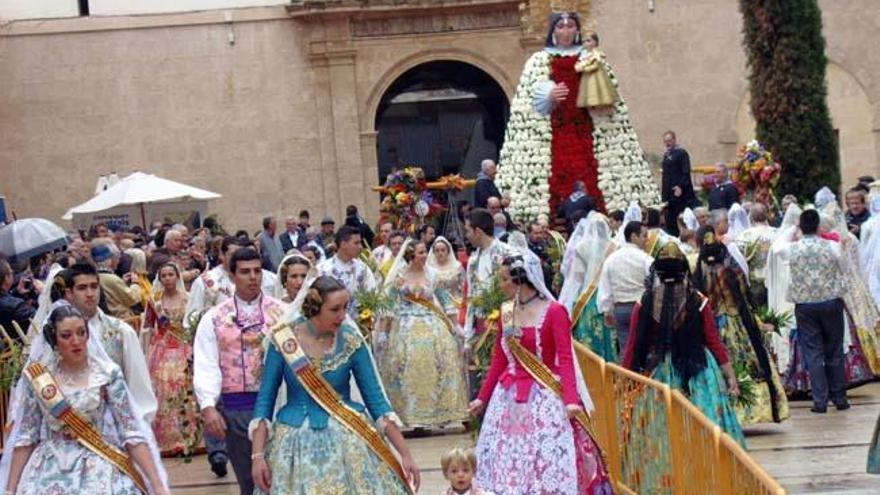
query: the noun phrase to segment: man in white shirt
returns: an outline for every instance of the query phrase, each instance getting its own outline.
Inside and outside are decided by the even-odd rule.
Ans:
[[[378,240],[380,244],[379,246],[372,250],[372,257],[378,266],[382,266],[392,255],[391,249],[388,245],[393,231],[393,224],[390,222],[384,222],[379,225]]]
[[[359,229],[349,226],[344,226],[337,232],[335,240],[337,251],[334,256],[320,263],[317,267],[318,272],[322,275],[330,276],[336,279],[346,287],[352,298],[349,307],[349,315],[356,319],[357,305],[355,295],[358,291],[375,289],[377,285],[374,275],[368,266],[359,259],[362,246],[362,239]]]
[[[643,250],[647,239],[647,230],[640,221],[630,221],[624,229],[624,241],[619,249],[613,252],[605,261],[600,277],[597,296],[598,310],[604,314],[607,325],[616,327],[617,331],[619,352],[623,352],[626,347],[633,308],[636,302],[640,301],[645,288],[645,282],[654,259]]]
[[[253,409],[261,383],[264,357],[264,341],[272,324],[283,312],[284,304],[264,293],[261,288],[262,273],[260,255],[250,248],[242,248],[233,254],[229,262],[235,289],[234,296],[209,310],[200,321],[194,340],[194,391],[202,413],[206,432],[215,438],[225,440],[229,458],[234,470],[242,495],[253,493],[254,488],[251,473],[251,443],[248,437],[248,426],[253,416]]]
[[[90,264],[78,263],[65,270],[65,287],[64,298],[87,317],[90,336],[99,340],[108,355],[122,370],[133,401],[147,423],[151,422],[157,409],[157,402],[154,394],[146,361],[137,334],[133,328],[121,320],[103,313],[98,306],[100,295],[99,277],[96,269]]]

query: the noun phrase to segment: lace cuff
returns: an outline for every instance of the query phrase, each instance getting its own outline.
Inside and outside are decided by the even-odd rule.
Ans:
[[[553,109],[553,103],[550,99],[550,92],[555,88],[555,83],[549,79],[538,83],[535,86],[532,99],[532,105],[536,112],[543,116],[549,116]]]
[[[261,423],[265,423],[271,436],[272,425],[271,421],[265,418],[253,418],[248,425],[248,439],[253,443],[253,435],[254,431],[258,428]]]
[[[394,411],[390,411],[377,419],[376,424],[378,428],[380,433],[384,435],[387,426],[389,422],[395,424],[399,428],[403,428],[403,424],[401,420],[398,416]]]

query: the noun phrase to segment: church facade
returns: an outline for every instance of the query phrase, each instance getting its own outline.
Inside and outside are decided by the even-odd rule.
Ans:
[[[88,16],[24,14],[22,10],[0,12],[0,116],[0,193],[19,217],[44,217],[57,220],[67,208],[89,199],[98,176],[116,171],[121,177],[139,169],[223,194],[211,207],[226,227],[256,230],[263,215],[287,216],[308,208],[314,218],[330,214],[340,220],[346,204],[359,205],[369,217],[377,214],[378,196],[370,189],[379,183],[378,120],[397,81],[418,68],[439,61],[454,62],[482,72],[511,99],[525,59],[541,46],[539,40],[524,33],[519,0],[484,0],[441,2],[429,0],[326,0],[277,5],[219,0],[216,9],[150,12],[137,9],[138,0],[128,0],[102,13],[95,4]],[[662,154],[661,133],[673,128],[697,165],[733,159],[737,145],[753,139],[738,5],[726,0],[593,0],[585,23],[600,34],[601,46],[617,73],[643,148],[650,156]],[[822,1],[828,57],[829,105],[840,140],[844,186],[863,174],[880,175],[880,52],[864,49],[879,35],[880,11],[872,0]],[[461,163],[463,172],[470,175],[475,163]]]

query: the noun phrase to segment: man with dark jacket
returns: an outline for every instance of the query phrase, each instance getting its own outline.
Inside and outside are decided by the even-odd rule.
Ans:
[[[666,150],[663,156],[662,167],[662,199],[667,205],[666,229],[671,236],[679,236],[677,218],[687,207],[693,205],[697,202],[691,179],[690,159],[686,150],[678,146],[675,133],[670,130],[663,134],[663,139]]]
[[[346,208],[346,212],[345,225],[358,229],[360,233],[363,242],[368,246],[373,247],[374,235],[372,230],[369,226],[359,214],[357,207],[354,205],[348,205]]]
[[[485,159],[481,164],[481,172],[478,174],[475,186],[474,201],[475,208],[487,208],[487,202],[490,197],[495,197],[500,199],[502,196],[496,185],[494,183],[494,179],[497,173],[497,168],[495,162],[490,159]]]
[[[304,228],[297,221],[297,219],[291,217],[286,220],[286,230],[278,236],[279,240],[281,244],[283,253],[287,253],[292,249],[300,249],[309,242]]]
[[[33,316],[35,311],[33,307],[29,306],[25,300],[12,294],[11,290],[14,282],[14,274],[10,265],[6,260],[0,259],[0,323],[10,336],[14,338],[17,334],[11,325],[14,320],[21,328],[26,333],[30,325],[30,320]],[[24,285],[24,280],[20,285]]]
[[[739,191],[735,185],[730,179],[728,170],[726,166],[723,162],[716,163],[716,186],[709,192],[708,199],[708,204],[709,210],[726,209],[730,209],[733,204],[739,202],[740,196]]]
[[[557,214],[565,219],[569,233],[573,230],[576,217],[585,218],[595,207],[595,203],[591,197],[587,195],[585,185],[583,181],[575,181],[573,193],[559,206]]]

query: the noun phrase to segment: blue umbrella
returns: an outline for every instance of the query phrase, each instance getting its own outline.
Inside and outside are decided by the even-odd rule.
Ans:
[[[49,220],[38,218],[28,218],[14,221],[0,229],[0,253],[10,258],[25,259],[58,249],[68,244],[68,238],[64,230]]]

